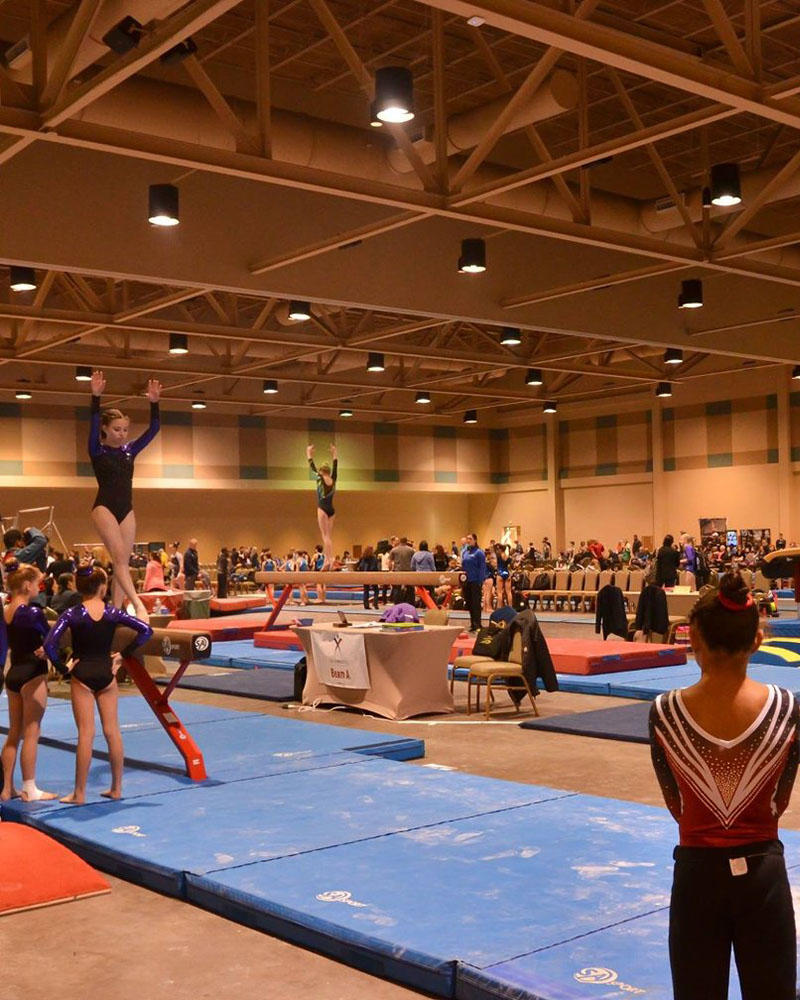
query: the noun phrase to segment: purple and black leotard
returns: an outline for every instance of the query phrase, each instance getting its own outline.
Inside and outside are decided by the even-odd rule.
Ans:
[[[50,627],[42,608],[37,605],[20,605],[16,610],[10,623],[3,622],[7,633],[7,642],[11,653],[9,669],[5,677],[6,688],[11,692],[20,693],[24,685],[38,676],[47,675],[47,660],[37,655],[35,651],[41,647]]]
[[[103,692],[113,681],[111,647],[117,627],[129,628],[137,633],[134,639],[122,652],[123,657],[129,655],[152,636],[153,630],[149,625],[113,606],[106,607],[101,618],[94,620],[83,603],[68,609],[60,616],[45,639],[44,648],[49,659],[62,674],[67,675],[67,668],[63,661],[60,648],[61,638],[66,630],[70,629],[73,658],[77,661],[69,676],[75,678],[94,693]]]
[[[101,437],[101,416],[100,397],[93,395],[92,399],[88,450],[98,485],[98,492],[92,509],[104,505],[120,524],[132,509],[132,484],[135,458],[158,434],[160,427],[160,412],[158,402],[150,404],[150,426],[139,438],[118,448],[113,448],[103,443]]]

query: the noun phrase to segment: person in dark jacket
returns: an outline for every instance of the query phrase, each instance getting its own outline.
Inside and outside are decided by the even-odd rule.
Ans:
[[[228,594],[229,566],[229,552],[227,547],[223,547],[217,557],[217,598],[222,599],[227,598]]]
[[[485,577],[486,563],[485,552],[477,545],[477,537],[473,532],[466,536],[466,544],[461,557],[463,571],[466,575],[466,581],[463,586],[463,594],[466,606],[470,614],[470,632],[476,632],[481,626],[481,602],[483,582]]]
[[[377,573],[379,569],[378,557],[375,553],[372,545],[366,547],[356,567],[356,571],[361,572],[372,572]],[[364,608],[369,610],[370,604],[370,589],[372,589],[373,595],[373,602],[372,606],[376,611],[378,608],[379,592],[379,588],[377,584],[371,585],[365,584],[363,588],[363,600]]]
[[[184,568],[185,586],[186,590],[194,590],[199,572],[199,558],[197,550],[197,539],[191,539],[184,554]]]
[[[627,633],[627,619],[623,592],[619,587],[612,585],[606,585],[599,591],[596,602],[595,633],[599,634],[602,626],[603,639],[607,639],[610,633],[624,638]]]
[[[69,608],[82,603],[83,599],[75,588],[75,581],[74,574],[70,573],[61,573],[57,579],[58,591],[54,594],[50,603],[52,610],[60,614]]]
[[[680,560],[680,553],[674,547],[674,537],[670,534],[666,534],[663,543],[656,556],[656,574],[655,583],[661,586],[673,587],[677,585]]]

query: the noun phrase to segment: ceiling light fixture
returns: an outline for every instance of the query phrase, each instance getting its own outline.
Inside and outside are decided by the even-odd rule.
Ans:
[[[130,15],[124,17],[111,28],[102,38],[102,42],[110,49],[119,55],[123,55],[131,51],[138,46],[142,32],[142,24]]]
[[[698,279],[688,279],[681,282],[681,291],[678,297],[678,307],[682,309],[693,309],[703,307],[703,287],[702,280]]]
[[[370,105],[370,126],[374,128],[380,128],[384,125],[377,113],[377,106],[375,101],[372,101]]]
[[[278,384],[277,380],[271,379],[266,379],[263,381],[262,392],[265,394],[274,394],[278,393]]]
[[[18,400],[30,400],[32,397],[32,393],[27,390],[20,390],[15,393],[15,398]]]
[[[539,386],[543,384],[543,381],[541,369],[537,368],[529,368],[526,375],[526,384],[530,386]]]
[[[522,343],[521,333],[519,328],[509,327],[503,327],[500,338],[501,345],[506,346],[516,346]]]
[[[341,408],[339,412],[339,416],[343,418],[349,418],[353,416],[353,411],[349,405],[346,405]]]
[[[149,186],[148,203],[148,220],[152,225],[162,227],[173,227],[179,225],[179,192],[177,186],[170,184],[155,184]]]
[[[309,302],[300,300],[290,300],[288,315],[289,319],[298,322],[303,322],[309,320],[311,316],[310,306]]]
[[[204,402],[198,400],[191,403],[191,408],[197,410],[203,410],[207,408],[207,404]]]
[[[800,365],[794,365],[792,371],[791,379],[795,380],[800,379]]]
[[[485,24],[485,19],[481,16],[477,15],[473,15],[467,19],[467,24],[472,27],[479,27]]]
[[[415,398],[415,404],[430,404],[431,400],[429,392],[425,390],[417,391]]]
[[[92,370],[90,366],[77,366],[75,370],[75,380],[81,382],[87,382],[91,381],[92,375]]]
[[[662,398],[668,398],[672,396],[672,390],[671,383],[666,381],[658,383],[656,390],[656,396]]]
[[[384,355],[379,352],[369,352],[368,356],[367,367],[367,372],[381,372],[385,370]]]
[[[461,255],[458,262],[458,269],[459,273],[483,273],[486,269],[486,251],[485,240],[478,238],[468,238],[461,241]]]
[[[664,364],[671,365],[677,365],[683,363],[683,352],[681,349],[673,348],[667,348],[663,357]]]
[[[553,414],[557,412],[557,401],[546,401],[543,405],[543,412],[547,414]]]
[[[397,66],[381,67],[375,72],[375,110],[378,120],[388,124],[401,124],[412,120],[415,115],[413,107],[413,78],[409,68]]]
[[[10,287],[12,291],[17,292],[34,291],[37,287],[36,277],[34,268],[30,267],[15,265],[10,266]]]
[[[180,333],[171,333],[169,336],[169,354],[174,355],[183,355],[189,353],[188,342],[188,335]]]
[[[738,163],[722,163],[711,166],[711,203],[720,207],[729,207],[737,205],[742,201],[741,190],[740,172]]]
[[[179,43],[163,53],[160,57],[160,63],[167,65],[180,63],[197,52],[197,46],[191,37]]]
[[[477,424],[477,412],[474,408],[469,410],[465,411],[463,419],[464,424]]]

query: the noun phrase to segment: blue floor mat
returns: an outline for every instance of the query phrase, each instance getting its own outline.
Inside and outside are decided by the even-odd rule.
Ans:
[[[184,872],[198,875],[367,840],[418,827],[427,828],[463,817],[526,805],[572,793],[461,774],[431,770],[352,755],[332,755],[329,766],[245,782],[185,789],[179,794],[158,794],[119,803],[105,802],[78,810],[61,808],[42,817],[41,828],[71,846],[90,840],[93,862],[106,869],[113,863],[116,871],[136,880],[140,870],[148,873],[147,885],[177,895],[182,894]],[[190,837],[175,836],[181,828],[191,830]],[[151,877],[157,872],[157,886]]]
[[[669,909],[663,909],[603,930],[481,970],[465,964],[459,964],[455,997],[459,1000],[605,1000],[619,1000],[623,997],[642,996],[649,1000],[673,1000],[667,941],[668,937]],[[728,1000],[741,1000],[741,992],[734,966],[730,979]]]
[[[61,796],[68,794],[74,789],[75,755],[73,751],[40,744],[37,756],[36,778],[39,787],[50,792],[56,792]],[[194,787],[195,783],[186,776],[139,768],[127,768],[124,773],[123,788],[125,799],[132,799],[159,793]],[[108,762],[95,759],[91,762],[87,790],[87,802],[107,802],[99,794],[110,787],[110,771]],[[66,807],[57,801],[48,801],[23,806],[27,810],[41,812]],[[16,802],[4,804],[4,809],[13,809],[24,804]],[[18,760],[16,770],[18,788],[21,782]]]
[[[304,653],[297,650],[273,649],[256,647],[251,639],[231,641],[214,642],[211,656],[202,662],[207,666],[234,667],[248,670],[263,667],[281,668],[291,670]]]
[[[321,855],[313,853],[235,868],[205,876],[187,875],[187,898],[208,908],[360,965],[359,956],[366,949],[383,964],[384,973],[423,988],[444,992],[451,984],[418,978],[419,970],[443,969],[457,960],[482,968],[529,952],[532,941],[545,948],[667,905],[671,880],[671,850],[675,837],[674,820],[662,809],[585,796],[570,797],[328,849]],[[411,969],[402,968],[407,955],[415,957]]]
[[[780,636],[800,638],[800,620],[795,616],[783,619],[771,619],[766,623],[765,628],[766,635],[769,637],[773,636],[778,637]]]
[[[294,696],[294,674],[286,669],[262,668],[251,670],[236,670],[231,673],[216,675],[201,674],[184,676],[180,681],[176,690],[185,689],[279,702],[292,700]],[[167,678],[156,680],[162,686],[167,683]]]
[[[529,720],[519,724],[522,729],[537,730],[640,743],[649,743],[649,731],[648,722],[651,706],[649,702],[637,702],[635,704],[574,714]]]

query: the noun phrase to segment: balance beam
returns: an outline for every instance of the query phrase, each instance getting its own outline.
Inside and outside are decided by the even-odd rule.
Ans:
[[[209,634],[161,629],[154,629],[153,636],[131,656],[124,658],[124,664],[129,674],[184,760],[187,776],[194,781],[205,781],[207,774],[202,753],[169,703],[169,697],[191,662],[206,660],[211,655],[212,643]],[[156,656],[177,656],[180,664],[168,685],[162,690],[155,684],[140,658],[147,655]]]
[[[343,571],[271,572],[262,571],[254,573],[256,584],[281,586],[281,592],[264,627],[265,631],[271,630],[295,586],[301,585],[360,586],[399,586],[414,587],[418,595],[428,608],[437,608],[426,587],[437,586],[458,587],[466,581],[466,574],[462,572],[373,572]]]

